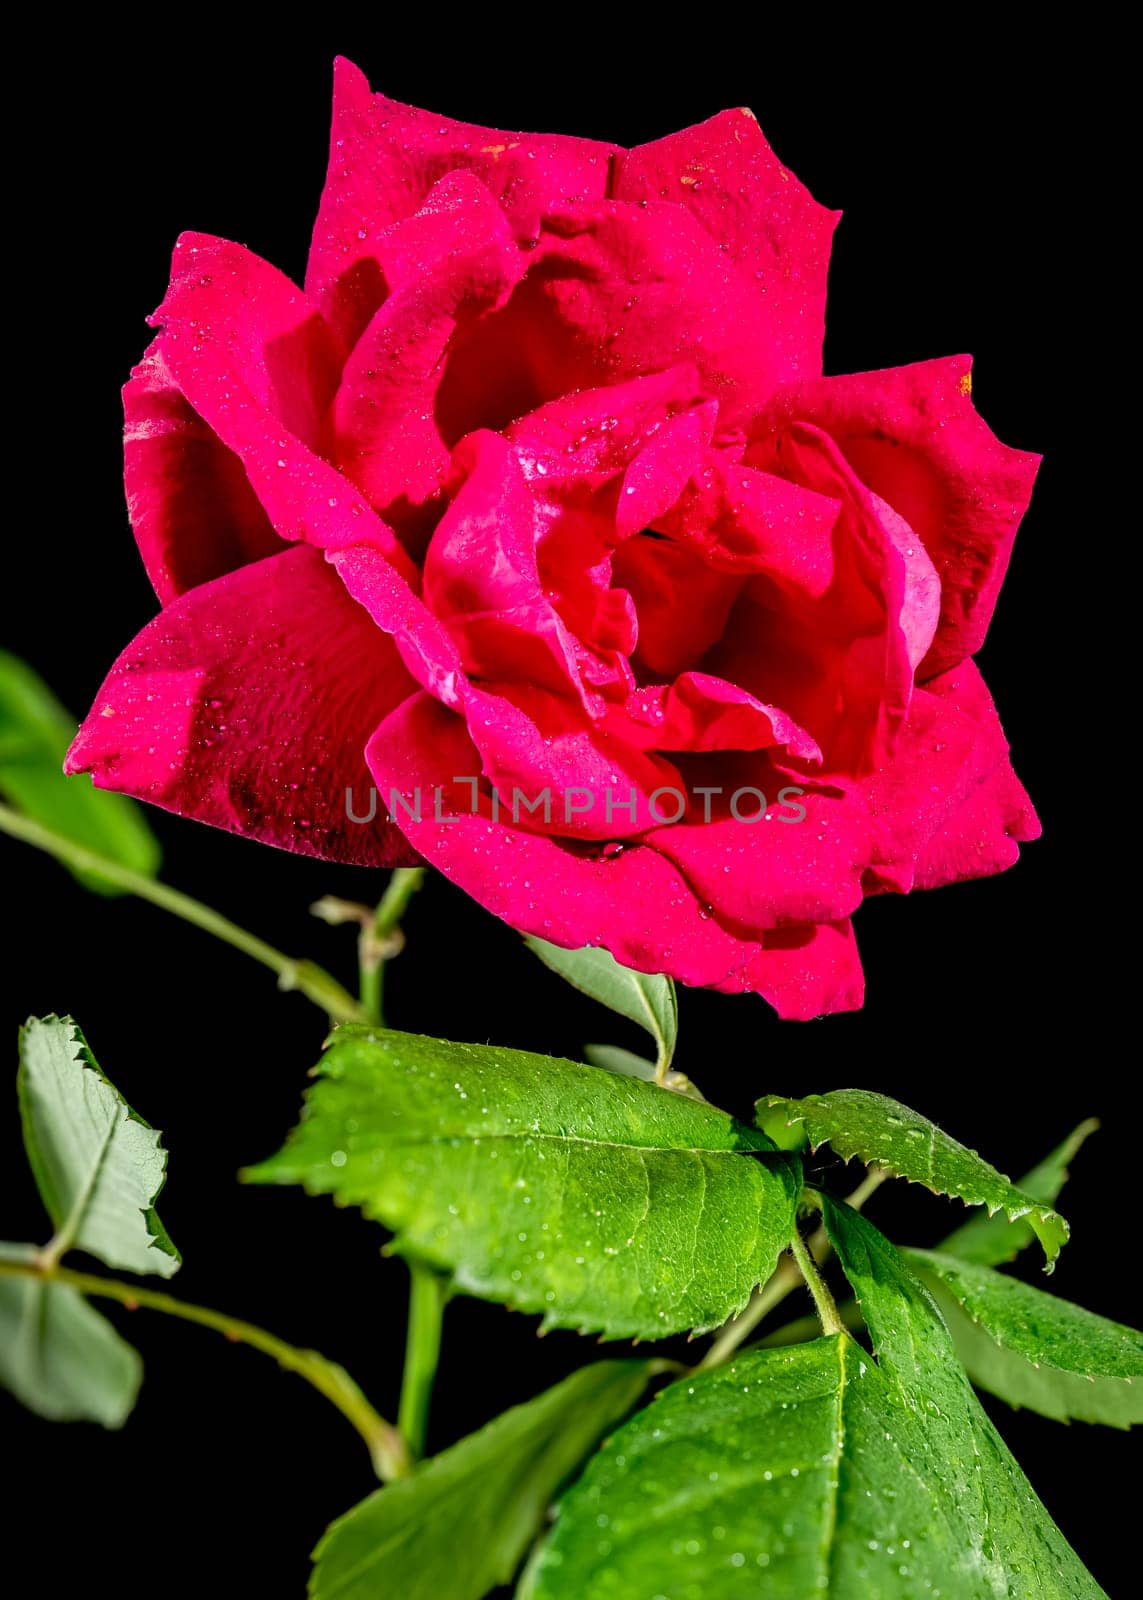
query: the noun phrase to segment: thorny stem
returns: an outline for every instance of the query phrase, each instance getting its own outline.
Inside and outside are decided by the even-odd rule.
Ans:
[[[716,1366],[728,1359],[765,1317],[804,1281],[802,1272],[792,1256],[783,1256],[770,1279],[756,1290],[742,1313],[724,1326],[700,1364],[701,1370]],[[847,1204],[859,1211],[890,1174],[885,1169],[873,1166],[848,1198]],[[813,1262],[820,1263],[827,1258],[831,1246],[824,1228],[820,1226],[808,1240],[808,1252]]]
[[[13,1276],[69,1286],[85,1296],[110,1299],[130,1309],[146,1308],[221,1332],[230,1341],[247,1345],[272,1357],[283,1368],[301,1376],[337,1408],[365,1442],[379,1478],[387,1482],[406,1474],[410,1468],[409,1455],[399,1431],[376,1412],[346,1371],[316,1352],[297,1348],[252,1324],[139,1285],[69,1269],[39,1258],[28,1261],[0,1260],[0,1276]]]
[[[42,850],[70,866],[95,873],[119,887],[214,935],[274,972],[282,990],[297,990],[336,1021],[368,1021],[365,1011],[332,975],[308,960],[292,958],[194,898],[158,880],[147,877],[53,831],[4,805],[0,805],[0,831]]]

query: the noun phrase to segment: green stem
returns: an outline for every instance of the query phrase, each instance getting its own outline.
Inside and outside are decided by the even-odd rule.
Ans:
[[[407,1341],[398,1416],[398,1428],[410,1455],[416,1460],[424,1454],[431,1396],[439,1359],[444,1306],[447,1294],[445,1282],[420,1263],[409,1261],[411,1275]]]
[[[143,1308],[160,1312],[222,1333],[229,1341],[248,1345],[273,1358],[283,1368],[303,1378],[335,1406],[352,1425],[368,1447],[378,1477],[386,1481],[402,1476],[409,1470],[408,1452],[398,1431],[375,1411],[345,1370],[314,1351],[302,1350],[251,1324],[135,1284],[76,1271],[35,1260],[27,1262],[0,1260],[0,1275],[23,1277],[66,1285],[87,1296],[109,1299],[130,1309]]]
[[[818,1271],[810,1250],[796,1227],[791,1240],[791,1250],[814,1301],[823,1333],[828,1336],[845,1332],[836,1304],[828,1287]]]
[[[383,988],[385,963],[402,947],[400,924],[411,897],[422,887],[425,868],[400,868],[394,870],[381,900],[369,921],[363,925],[359,941],[359,988],[361,1007],[369,1021],[379,1025],[383,1023]]]
[[[770,1279],[756,1290],[743,1312],[724,1326],[700,1364],[704,1370],[726,1361],[766,1316],[804,1281],[795,1260],[783,1255]],[[883,1168],[871,1167],[862,1181],[848,1198],[847,1205],[859,1211],[890,1174]],[[810,1238],[808,1248],[814,1261],[820,1263],[829,1255],[830,1243],[824,1227],[819,1227]]]
[[[5,805],[0,805],[0,831],[42,850],[70,866],[94,872],[125,890],[208,932],[276,973],[280,989],[299,991],[336,1021],[366,1021],[364,1010],[332,975],[311,961],[291,958],[208,906],[158,880],[152,879],[46,828]]]
[[[395,869],[375,912],[373,925],[374,931],[379,938],[384,938],[395,932],[399,927],[411,898],[422,886],[425,874],[425,867]]]

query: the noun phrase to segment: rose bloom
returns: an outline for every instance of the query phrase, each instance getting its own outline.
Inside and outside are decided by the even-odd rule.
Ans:
[[[821,376],[827,261],[835,220],[773,155],[750,112],[739,109],[632,151],[584,139],[492,132],[393,103],[344,60],[337,64],[331,154],[303,291],[245,247],[203,234],[181,237],[151,346],[125,388],[126,493],[139,550],[163,608],[116,662],[70,752],[67,769],[177,812],[287,849],[360,865],[432,864],[507,923],[568,947],[602,943],[624,964],[726,991],[759,991],[786,1017],[804,1018],[860,1006],[864,985],[849,918],[864,895],[933,887],[1006,869],[1038,828],[973,656],[985,637],[1038,458],[1002,445],[973,410],[967,357],[848,376]],[[381,799],[375,822],[360,823],[372,787]]]

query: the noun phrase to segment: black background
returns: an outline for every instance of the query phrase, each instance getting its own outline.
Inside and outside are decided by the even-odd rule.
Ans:
[[[874,38],[711,49],[698,37],[563,50],[505,27],[512,49],[446,29],[428,52],[395,50],[382,27],[301,25],[296,45],[242,42],[204,14],[169,39],[100,32],[97,55],[74,43],[37,87],[16,207],[33,249],[19,295],[31,347],[16,381],[27,407],[8,465],[40,483],[33,523],[7,535],[35,559],[7,609],[3,642],[29,658],[80,713],[116,654],[156,607],[127,529],[120,484],[118,386],[148,339],[142,318],[162,299],[171,242],[188,226],[239,239],[299,279],[326,158],[330,58],[342,50],[393,96],[472,120],[640,142],[734,104],[751,104],[777,151],[824,203],[845,208],[832,262],[828,372],[973,351],[977,405],[1004,440],[1047,455],[982,663],[1046,830],[1009,875],[924,896],[876,899],[857,918],[870,995],[861,1015],[780,1025],[759,999],[683,993],[681,1061],[710,1094],[741,1114],[766,1089],[798,1094],[853,1083],[890,1092],[930,1114],[1013,1173],[1030,1165],[1086,1114],[1106,1123],[1076,1163],[1065,1207],[1075,1231],[1051,1287],[1115,1318],[1130,1316],[1114,1200],[1127,1193],[1130,1154],[1122,1069],[1090,1020],[1106,1003],[1107,926],[1090,904],[1088,878],[1109,821],[1086,791],[1082,712],[1066,695],[1102,649],[1101,609],[1078,575],[1107,527],[1079,514],[1091,485],[1082,415],[1094,335],[1076,265],[1098,212],[1071,181],[1090,158],[1058,116],[1063,57],[1026,67],[1015,51],[894,43],[892,70]],[[9,843],[0,853],[9,935],[0,996],[8,1028],[30,1012],[72,1010],[117,1086],[165,1133],[172,1165],[161,1214],[185,1257],[177,1292],[247,1317],[345,1362],[383,1410],[395,1410],[405,1299],[404,1267],[378,1259],[379,1230],[288,1190],[241,1190],[235,1170],[278,1146],[323,1036],[321,1016],[240,956],[140,904],[90,899],[48,860]],[[34,1543],[58,1593],[80,1572],[112,1582],[115,1594],[302,1595],[309,1547],[328,1520],[370,1489],[368,1462],[351,1430],[322,1400],[260,1356],[164,1318],[111,1312],[146,1356],[148,1375],[137,1411],[123,1433],[40,1424],[0,1398],[16,1542]],[[441,881],[432,883],[408,915],[409,948],[389,972],[389,1021],[420,1031],[575,1055],[586,1038],[638,1039],[534,965],[513,936]],[[169,878],[295,953],[311,952],[352,981],[352,935],[314,923],[305,907],[323,892],[373,900],[382,884],[369,874],[302,861],[157,814]],[[990,1407],[1051,1511],[1110,1592],[1129,1569],[1121,1490],[1134,1463],[1126,1436]],[[439,1447],[568,1371],[595,1350],[564,1333],[537,1342],[533,1320],[466,1299],[451,1307],[431,1440]],[[9,1187],[0,1234],[43,1236],[12,1100],[0,1124],[0,1158]],[[871,1214],[896,1237],[932,1242],[952,1224],[949,1206],[900,1185],[877,1196]]]

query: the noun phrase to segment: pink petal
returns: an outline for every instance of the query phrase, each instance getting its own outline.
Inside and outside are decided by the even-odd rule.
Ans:
[[[992,698],[974,662],[968,661],[928,682],[925,690],[974,719],[997,755],[997,763],[982,783],[968,794],[917,854],[913,887],[925,890],[956,881],[993,875],[1013,865],[1019,854],[1018,844],[1039,838],[1041,830],[1038,818],[1008,759],[1007,744]]]
[[[780,588],[798,591],[814,599],[825,594],[835,580],[835,527],[842,504],[838,497],[816,492],[805,483],[736,463],[713,451],[674,509],[657,524],[659,530],[684,543],[720,573],[763,574]]]
[[[387,519],[404,525],[440,492],[454,438],[443,438],[435,400],[447,353],[462,326],[502,303],[523,274],[528,257],[513,241],[505,216],[488,190],[471,174],[459,171],[440,180],[416,215],[395,225],[378,242],[377,249],[392,291],[362,333],[346,365],[334,403],[334,454],[345,472]]]
[[[959,876],[977,876],[1004,869],[1015,857],[1012,841],[1037,837],[1038,823],[1008,764],[1008,747],[990,696],[974,662],[968,661],[917,690],[892,763],[865,783],[866,798],[879,824],[870,869],[866,876],[867,892],[931,887]],[[973,863],[980,870],[960,870]]]
[[[152,321],[164,327],[158,345],[170,373],[192,407],[240,460],[276,532],[286,540],[302,539],[323,549],[370,543],[409,574],[413,568],[395,536],[346,477],[317,453],[323,448],[327,414],[340,373],[342,355],[335,337],[303,294],[280,273],[239,245],[204,235],[187,234],[176,245],[168,294]]]
[[[488,909],[514,927],[572,949],[590,943],[605,945],[622,963],[642,971],[669,971],[682,981],[699,986],[744,987],[734,979],[760,951],[759,942],[728,932],[702,908],[684,879],[660,853],[637,845],[608,852],[513,826],[505,811],[493,822],[487,797],[480,797],[480,812],[472,813],[471,788],[454,780],[474,774],[479,760],[462,720],[423,694],[403,705],[379,728],[368,749],[368,759],[381,792],[405,794],[407,803],[393,806],[394,816],[414,849]],[[417,791],[421,795],[420,816],[413,815]],[[434,798],[435,785],[442,787],[439,807]]]
[[[705,803],[710,820],[703,820],[697,799],[692,818],[648,836],[648,844],[666,856],[684,873],[698,900],[729,924],[751,934],[782,925],[837,921],[849,915],[862,900],[862,873],[871,848],[871,825],[862,794],[825,785],[783,767],[781,761],[755,756],[735,763],[724,762],[705,776],[704,783],[720,787]],[[700,796],[698,785],[692,781],[692,794]]]
[[[751,579],[706,667],[768,702],[781,706],[819,742],[829,771],[851,773],[870,770],[886,763],[909,702],[913,677],[900,620],[905,602],[905,564],[878,518],[874,502],[829,437],[813,426],[798,423],[752,452],[757,462],[841,505],[832,534],[833,567],[828,588],[819,595],[799,595],[784,572],[775,581],[764,575]]]
[[[240,460],[224,445],[187,402],[167,370],[155,340],[123,390],[125,421],[124,444],[125,487],[131,520],[142,559],[160,601],[165,604],[187,590],[283,548],[249,482]]]
[[[541,584],[537,562],[537,508],[514,451],[501,436],[484,431],[469,436],[455,452],[452,501],[432,536],[424,562],[423,595],[428,608],[444,622],[461,653],[466,672],[481,679],[521,680],[580,698],[589,706],[598,696],[586,697],[576,667],[576,645]]]
[[[68,772],[90,772],[97,786],[121,791],[191,818],[303,854],[363,865],[393,865],[413,858],[399,833],[379,817],[373,825],[355,824],[346,813],[346,790],[353,789],[353,811],[366,816],[371,783],[363,752],[378,723],[414,689],[389,639],[375,627],[318,554],[304,547],[291,549],[199,586],[173,602],[141,632],[112,668],[66,759]]]
[[[708,403],[676,415],[667,420],[627,466],[616,507],[615,526],[618,537],[624,538],[655,522],[670,510],[706,456],[717,417],[717,406]]]
[[[647,799],[660,786],[679,788],[682,781],[672,764],[662,758],[635,750],[589,723],[578,701],[517,680],[477,685],[469,680],[458,648],[442,624],[374,551],[346,550],[329,555],[350,593],[364,605],[380,628],[391,634],[409,671],[437,700],[466,719],[476,745],[475,764],[465,776],[488,778],[508,800],[517,787],[532,801],[551,787],[561,812],[564,792],[576,788],[593,801],[566,818],[566,831],[579,837],[609,839],[644,830],[652,819]],[[618,808],[613,815],[606,803],[608,788],[624,800],[635,793],[635,814]]]
[[[685,795],[681,776],[670,760],[656,752],[644,752],[603,728],[588,724],[577,706],[517,682],[484,687],[466,686],[464,708],[469,733],[479,753],[482,773],[508,801],[517,788],[532,804],[548,789],[553,798],[552,821],[543,829],[578,839],[607,841],[628,838],[644,831],[677,805],[674,795]],[[530,827],[540,826],[521,813],[521,822]],[[580,796],[568,806],[568,795]]]
[[[561,394],[517,419],[506,430],[530,476],[545,476],[549,491],[569,486],[597,488],[625,468],[638,452],[651,443],[665,423],[699,404],[702,398],[701,378],[693,363],[682,363],[661,372],[601,387]]]
[[[968,796],[916,857],[913,888],[932,889],[954,882],[994,875],[1011,867],[1019,857],[1019,843],[1039,838],[1041,830],[1029,797],[1007,761]]]
[[[728,617],[742,589],[742,579],[717,570],[688,547],[669,539],[635,537],[619,547],[612,561],[613,580],[631,594],[637,619],[638,641],[634,659],[649,675],[669,680],[687,668],[697,666],[724,634]],[[680,593],[688,597],[686,606],[679,605]]]
[[[851,924],[846,921],[833,924],[820,924],[799,929],[777,929],[764,936],[763,947],[747,969],[744,984],[735,983],[734,990],[744,986],[761,994],[784,1020],[805,1021],[826,1015],[862,1009],[864,997],[864,977]]]
[[[821,753],[814,740],[780,709],[762,703],[741,688],[704,672],[684,671],[670,684],[650,685],[635,690],[610,716],[609,723],[622,738],[643,748],[682,752],[751,751],[781,746],[802,759],[820,762]]]
[[[940,579],[919,536],[888,503],[871,492],[870,499],[876,516],[901,560],[904,572],[904,590],[899,619],[910,667],[915,670],[924,658],[931,645],[939,622],[941,599]]]
[[[724,249],[766,304],[774,341],[780,345],[788,371],[806,377],[820,374],[830,242],[840,214],[819,206],[802,184],[778,161],[749,110],[737,109],[618,156],[612,195],[625,200],[670,200],[684,205]]]
[[[563,393],[618,383],[688,363],[699,368],[705,398],[719,402],[719,427],[725,431],[748,421],[792,370],[764,301],[691,215],[678,205],[601,200],[568,207],[548,214],[529,272],[503,309],[483,319],[458,340],[440,391],[441,412],[457,435],[476,425],[501,426]],[[476,395],[482,400],[479,414],[472,410]]]
[[[791,419],[811,420],[833,436],[859,476],[918,532],[941,580],[942,608],[937,634],[918,675],[922,681],[974,654],[983,642],[1005,574],[1015,534],[1030,497],[1040,457],[1002,445],[976,411],[971,400],[971,358],[962,356],[881,371],[820,379],[795,385],[775,396],[760,425],[774,428]]]
[[[615,146],[567,136],[504,133],[422,111],[371,93],[365,76],[343,57],[335,62],[333,119],[329,167],[310,252],[305,289],[337,325],[355,336],[381,300],[371,241],[376,231],[415,213],[434,184],[448,172],[463,168],[474,172],[501,201],[520,239],[536,239],[541,212],[551,204],[606,195]]]

